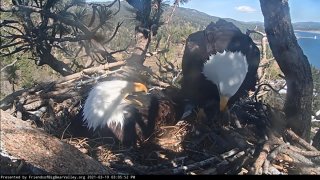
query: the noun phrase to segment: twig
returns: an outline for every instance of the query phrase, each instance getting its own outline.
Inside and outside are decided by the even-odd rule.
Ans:
[[[221,168],[229,166],[229,162],[226,160],[225,160],[221,162],[216,165],[216,167],[205,170],[200,173],[204,175],[209,175],[209,174],[213,175],[214,174],[218,174],[218,169],[222,169]]]
[[[231,162],[232,162],[238,159],[242,156],[246,154],[245,153],[244,151],[241,151],[237,153],[232,157],[228,158],[228,161]]]
[[[281,88],[278,90],[274,89],[270,84],[264,83],[259,85],[258,86],[258,87],[255,92],[254,95],[256,102],[258,102],[258,100],[257,96],[262,86],[267,86],[272,90],[278,94],[279,94],[279,91],[283,88]]]
[[[64,136],[65,132],[71,124],[71,121],[64,130],[61,136],[60,140],[62,140]]]
[[[19,59],[15,59],[12,63],[9,64],[2,68],[1,68],[0,72],[4,71],[5,69],[9,67],[14,65],[18,60]]]
[[[315,164],[310,160],[302,155],[291,150],[287,148],[285,150],[284,148],[282,153],[284,153],[291,157],[292,158],[294,163],[298,163],[301,167],[302,164],[301,163],[305,164],[303,165],[311,166]]]
[[[307,142],[303,139],[301,138],[292,131],[293,130],[288,129],[285,131],[285,135],[291,139],[293,141],[297,143],[302,146],[308,150],[313,151],[319,151],[314,147],[312,146]]]
[[[148,52],[147,51],[146,56],[149,57],[159,54],[169,52],[169,49],[165,48],[165,49],[154,51],[156,52]]]
[[[262,174],[262,166],[265,161],[267,158],[269,151],[270,153],[271,146],[271,142],[269,140],[263,145],[262,152],[261,150],[260,154],[253,165],[252,169],[250,171],[251,174],[256,174],[254,175],[261,174]]]
[[[224,153],[220,155],[223,159],[225,159],[229,157],[233,156],[240,152],[241,151],[237,148],[235,148],[231,150]]]
[[[263,171],[261,171],[265,174],[268,174],[270,165],[270,161],[266,159],[264,162],[263,167]]]
[[[44,100],[40,99],[36,100],[38,101],[31,102],[27,104],[26,102],[23,106],[24,110],[26,110],[26,111],[38,109],[38,108],[46,103]]]
[[[123,23],[124,21],[120,22],[119,21],[116,27],[115,30],[112,35],[108,40],[102,42],[101,44],[105,45],[106,44],[110,42],[116,35],[119,29]]]
[[[289,145],[285,143],[284,143],[280,145],[272,151],[273,152],[268,155],[268,160],[270,161],[276,158],[278,155],[279,154],[283,151],[283,149],[287,148]]]
[[[291,150],[304,156],[313,157],[320,157],[320,151],[305,151],[300,149],[300,148],[293,146],[291,146],[287,147]]]
[[[181,174],[186,171],[189,171],[194,169],[199,168],[206,165],[214,162],[219,161],[219,158],[214,156],[208,159],[198,162],[185,166],[178,167],[178,168],[162,170],[160,171],[150,173],[152,174]]]

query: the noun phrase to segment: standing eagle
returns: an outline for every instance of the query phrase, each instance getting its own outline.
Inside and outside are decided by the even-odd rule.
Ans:
[[[110,134],[126,146],[135,146],[137,141],[142,142],[150,138],[157,128],[162,124],[170,124],[174,123],[176,115],[175,112],[175,106],[172,101],[161,94],[160,90],[154,90],[149,93],[147,87],[141,83],[128,80],[110,80],[97,83],[90,91],[86,99],[82,110],[84,123],[87,128],[92,130],[101,132],[103,134]]]
[[[252,40],[248,35],[244,34],[233,24],[221,19],[214,23],[210,23],[205,30],[196,32],[190,35],[187,40],[182,62],[182,71],[183,75],[182,86],[182,91],[185,97],[191,101],[194,104],[200,107],[205,107],[213,101],[220,104],[220,111],[225,110],[226,106],[232,104],[242,96],[246,95],[249,90],[254,90],[257,79],[257,70],[260,60],[260,54],[259,50]]]

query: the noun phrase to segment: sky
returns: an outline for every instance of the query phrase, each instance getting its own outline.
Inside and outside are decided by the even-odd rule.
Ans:
[[[233,19],[247,22],[252,21],[258,21],[263,22],[263,16],[261,11],[260,4],[259,0],[192,0],[180,7],[184,7],[198,10],[207,14],[224,18],[231,18]],[[289,5],[291,18],[292,22],[300,22],[309,21],[320,22],[320,0],[289,0]]]
[[[188,8],[195,9],[210,15],[225,18],[231,18],[236,20],[248,22],[253,21],[258,21],[263,22],[263,18],[260,6],[259,0],[190,0],[190,2],[180,6]],[[320,22],[320,0],[289,0],[289,5],[291,17],[292,22],[310,22],[308,21]],[[86,0],[89,1],[98,1],[103,2],[109,0]]]

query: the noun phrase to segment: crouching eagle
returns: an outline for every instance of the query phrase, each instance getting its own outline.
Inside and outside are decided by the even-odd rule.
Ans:
[[[207,26],[205,30],[196,32],[190,35],[187,40],[182,62],[182,71],[183,75],[182,86],[182,91],[185,97],[189,99],[198,106],[204,107],[212,101],[219,102],[216,104],[220,104],[220,111],[225,110],[226,106],[232,104],[242,96],[247,94],[249,90],[254,90],[257,78],[257,70],[260,60],[260,54],[259,50],[252,40],[248,35],[244,34],[232,23],[220,19],[216,23],[212,23]]]
[[[134,146],[138,140],[141,142],[150,138],[160,124],[167,124],[174,123],[176,115],[175,112],[175,106],[171,100],[163,96],[159,96],[159,92],[155,92],[156,90],[149,93],[147,88],[144,84],[126,80],[112,80],[98,83],[90,91],[83,108],[83,120],[86,126],[94,131],[109,131],[113,133],[114,137],[127,146]]]

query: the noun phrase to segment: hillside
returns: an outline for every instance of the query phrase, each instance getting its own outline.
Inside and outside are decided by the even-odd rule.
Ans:
[[[194,32],[199,30],[203,30],[210,22],[214,22],[218,21],[219,17],[209,15],[199,11],[192,9],[178,7],[175,11],[169,24],[165,26],[161,26],[158,32],[156,39],[167,39],[168,35],[171,35],[171,42],[177,44],[183,44],[188,35]],[[126,1],[121,1],[120,11],[116,15],[110,19],[110,23],[114,26],[119,22],[124,22],[121,27],[113,42],[107,45],[112,49],[117,50],[125,48],[128,44],[132,43],[132,38],[134,35],[134,29],[136,24],[134,11],[130,5]],[[231,22],[237,26],[244,34],[247,29],[253,29],[257,26],[259,31],[263,31],[263,26],[259,23],[247,23],[228,18],[224,19]],[[165,22],[172,13],[172,7],[168,5],[164,9],[162,18],[162,22]],[[102,32],[101,38],[108,37],[112,31]],[[259,36],[255,34],[252,36],[254,40],[260,40]],[[118,10],[116,5],[114,10]],[[108,4],[108,2],[105,3]]]
[[[207,26],[211,21],[215,22],[221,17],[213,16],[212,16],[194,9],[179,7],[178,7],[175,12],[173,19],[175,23],[189,23],[194,26],[197,27],[203,28]],[[116,20],[125,20],[123,19],[131,20],[134,16],[134,12],[133,14],[132,7],[125,1],[121,1],[121,5],[120,12],[115,16]],[[244,32],[248,29],[252,29],[256,26],[258,26],[258,28],[262,30],[263,28],[263,22],[244,22],[229,18],[222,18],[224,19],[235,24],[240,30]],[[295,22],[297,23],[292,23],[295,30],[309,30],[320,31],[320,22]],[[172,11],[172,7],[168,5],[165,9],[165,18]],[[106,2],[107,5],[110,2]],[[129,22],[133,22],[134,21],[127,21]],[[133,23],[128,23],[131,24]]]
[[[175,12],[173,19],[174,24],[182,24],[189,23],[193,26],[202,29],[206,27],[210,22],[216,22],[220,17],[208,15],[208,14],[192,9],[180,7],[178,7]],[[120,12],[116,15],[116,19],[122,20],[126,18],[128,19],[134,17],[134,15],[131,7],[127,2],[123,1],[122,0],[121,5]],[[249,23],[243,22],[228,18],[222,18],[224,19],[235,24],[240,30],[244,32],[248,29],[252,29],[257,25],[261,27],[260,24],[262,23]],[[168,6],[167,6],[164,11],[164,18],[166,18],[172,11],[172,7]]]
[[[293,23],[293,26],[295,30],[313,31],[320,31],[320,22],[296,22],[298,23]]]
[[[181,22],[186,22],[190,23],[195,26],[200,27],[201,27],[201,29],[205,28],[210,22],[215,22],[221,17],[211,16],[205,13],[192,9],[179,7],[176,11],[173,19],[176,23],[176,21]],[[254,29],[257,24],[260,30],[261,27],[260,24],[248,23],[243,22],[228,18],[222,18],[234,24],[243,32],[244,32],[248,29]]]
[[[211,21],[215,22],[221,17],[211,16],[205,13],[192,9],[179,7],[176,12],[175,15],[174,20],[188,22],[196,26],[204,27],[210,23]],[[224,19],[235,24],[242,32],[245,32],[247,28],[248,29],[252,29],[256,27],[257,26],[259,30],[263,30],[264,28],[263,22],[245,22],[239,21],[229,18],[222,18]],[[294,29],[297,30],[309,30],[320,31],[320,22],[295,22],[297,23],[292,23]]]
[[[203,29],[211,22],[216,22],[220,17],[208,15],[208,14],[193,9],[178,7],[175,12],[172,20],[173,24],[169,24],[169,29],[173,27],[170,26],[190,26],[194,31]],[[134,29],[135,21],[133,21],[134,17],[135,16],[131,6],[126,2],[122,0],[119,13],[111,20],[114,22],[120,22],[125,20],[123,27],[129,32]],[[222,18],[236,25],[241,31],[245,33],[247,29],[253,29],[257,27],[258,30],[264,32],[264,27],[263,22],[245,22],[239,21],[229,18]],[[315,31],[320,31],[320,22],[298,22],[293,24],[294,30]],[[172,7],[167,6],[164,11],[163,19],[167,19],[168,15],[172,12]],[[253,36],[254,40],[258,40],[259,36]]]

